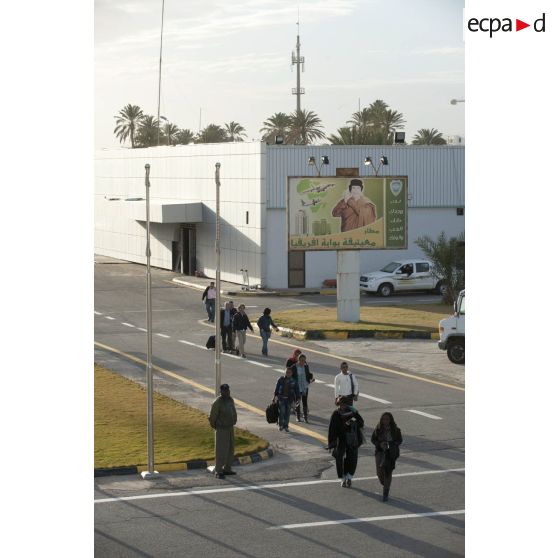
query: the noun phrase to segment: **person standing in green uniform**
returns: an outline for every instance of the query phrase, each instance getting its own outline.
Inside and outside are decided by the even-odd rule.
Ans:
[[[214,473],[217,478],[224,479],[226,475],[232,475],[236,474],[231,468],[234,456],[234,426],[237,421],[237,414],[233,398],[230,395],[230,388],[228,384],[222,384],[220,387],[220,396],[213,402],[209,417],[209,422],[211,426],[215,431],[215,468]]]

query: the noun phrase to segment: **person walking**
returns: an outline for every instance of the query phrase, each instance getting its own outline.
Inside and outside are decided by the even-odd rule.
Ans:
[[[349,406],[358,400],[359,387],[356,375],[352,374],[349,370],[347,362],[342,362],[340,366],[340,372],[336,376],[334,382],[335,389],[334,393],[335,397],[335,404],[338,404],[340,397],[348,397]]]
[[[285,366],[287,367],[291,367],[298,362],[298,359],[299,355],[303,352],[299,349],[295,349],[293,353],[287,360]]]
[[[271,328],[273,327],[277,333],[278,328],[271,317],[271,308],[265,308],[263,313],[258,320],[257,324],[260,330],[260,335],[262,339],[263,343],[262,348],[262,354],[266,357],[268,354],[268,341],[271,336]]]
[[[224,479],[226,475],[233,475],[237,474],[231,468],[234,456],[234,426],[237,421],[237,414],[233,398],[230,395],[230,388],[228,384],[222,384],[220,387],[220,396],[213,402],[209,417],[210,426],[215,430],[215,466],[214,475],[220,479]]]
[[[389,412],[384,412],[381,416],[380,420],[373,432],[371,439],[372,443],[375,447],[375,459],[377,476],[383,488],[383,501],[387,502],[392,480],[392,473],[395,467],[395,463],[399,455],[399,447],[402,442],[402,435],[394,420],[393,415]]]
[[[232,324],[234,315],[236,314],[236,310],[232,301],[225,303],[225,307],[220,310],[220,326],[222,342],[222,348],[225,352],[234,350],[233,328]]]
[[[350,399],[342,396],[339,400],[339,406],[331,415],[328,432],[328,449],[332,449],[332,455],[336,460],[336,468],[338,478],[343,480],[340,486],[350,488],[352,484],[352,479],[356,471],[358,459],[358,449],[362,442],[362,432],[361,430],[364,426],[364,420],[355,408],[349,403]]]
[[[292,369],[287,367],[284,376],[279,377],[275,389],[273,401],[278,403],[279,409],[279,419],[278,423],[279,427],[279,431],[285,430],[284,431],[289,432],[289,427],[290,411],[292,404],[300,399],[300,394],[298,384],[292,376],[293,372]]]
[[[236,335],[236,339],[238,340],[238,348],[240,353],[243,358],[246,358],[245,350],[246,334],[246,330],[249,328],[253,333],[254,331],[249,318],[245,312],[245,304],[240,304],[238,308],[238,312],[234,314],[233,319],[233,331]]]
[[[211,323],[214,322],[215,314],[216,288],[215,290],[214,282],[210,282],[209,286],[207,286],[203,293],[202,298],[202,302],[205,301],[205,305],[208,317],[208,321]]]
[[[308,424],[308,393],[310,384],[315,381],[312,373],[311,373],[304,354],[299,354],[297,363],[292,365],[291,368],[293,371],[293,376],[296,380],[298,384],[300,395],[300,399],[296,407],[297,422],[301,422],[301,405],[302,403],[304,421]]]

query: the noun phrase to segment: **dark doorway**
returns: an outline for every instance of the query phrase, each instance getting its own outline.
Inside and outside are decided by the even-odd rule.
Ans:
[[[195,226],[191,226],[181,227],[181,236],[180,240],[181,246],[182,273],[186,275],[194,275],[196,268],[196,234]]]
[[[180,227],[179,240],[172,242],[172,267],[173,271],[187,275],[194,275],[196,270],[196,231],[194,225],[184,225]]]
[[[305,251],[292,251],[288,253],[288,288],[305,288]]]

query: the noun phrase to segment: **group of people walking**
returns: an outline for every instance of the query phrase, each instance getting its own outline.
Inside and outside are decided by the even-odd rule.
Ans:
[[[247,314],[245,304],[240,304],[236,309],[233,301],[231,300],[225,303],[224,307],[219,309],[220,315],[220,332],[222,344],[221,347],[224,352],[235,353],[246,359],[246,350],[245,352],[247,330],[254,331],[251,321]],[[272,329],[277,332],[278,328],[271,316],[271,309],[266,307],[257,322],[262,343],[261,354],[268,357],[268,342],[272,333]],[[202,301],[205,305],[209,323],[214,323],[216,310],[215,307],[216,293],[214,282],[211,282],[209,286],[205,289],[202,295]]]

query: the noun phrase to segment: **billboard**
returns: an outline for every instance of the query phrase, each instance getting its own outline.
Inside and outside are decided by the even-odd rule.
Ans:
[[[287,177],[288,251],[330,250],[389,249],[407,249],[407,214],[408,176],[356,177]]]

